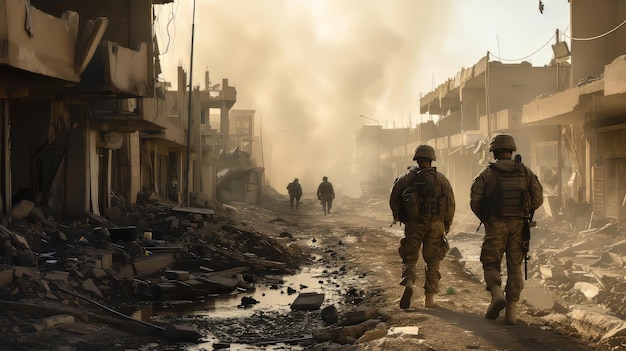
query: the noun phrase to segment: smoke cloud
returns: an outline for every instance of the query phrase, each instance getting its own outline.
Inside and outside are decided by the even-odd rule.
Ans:
[[[262,125],[262,133],[266,174],[271,176],[271,185],[284,194],[287,182],[299,177],[305,193],[314,192],[325,174],[335,186],[339,195],[358,195],[358,180],[353,177],[355,133],[362,125],[376,123],[358,116],[363,115],[376,120],[384,127],[406,127],[411,117],[413,126],[420,121],[418,101],[420,93],[426,93],[436,85],[432,78],[441,72],[441,81],[451,77],[463,66],[475,63],[486,51],[485,47],[462,54],[447,55],[433,52],[433,48],[456,51],[444,38],[453,38],[454,16],[460,16],[454,9],[460,2],[449,0],[428,1],[406,0],[382,1],[356,0],[227,0],[196,0],[194,59],[194,85],[203,85],[204,73],[207,69],[214,84],[226,77],[237,89],[237,102],[233,109],[256,109],[256,126]],[[189,72],[192,13],[193,0],[178,0],[171,4],[162,6],[157,13],[156,29],[162,54],[163,78],[176,84],[176,66],[181,65]]]

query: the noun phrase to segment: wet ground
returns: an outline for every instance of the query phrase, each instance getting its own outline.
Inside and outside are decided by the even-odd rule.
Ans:
[[[344,228],[332,229],[322,225],[319,229],[308,231],[305,237],[296,240],[293,244],[307,246],[313,253],[309,259],[310,264],[305,266],[294,275],[266,275],[259,278],[252,288],[242,291],[210,297],[198,302],[182,301],[160,301],[134,313],[134,317],[159,323],[193,325],[204,335],[202,342],[196,345],[177,345],[168,347],[177,350],[207,350],[225,348],[236,350],[296,350],[305,349],[317,343],[310,334],[313,330],[325,327],[319,310],[308,311],[292,310],[291,305],[300,293],[324,293],[324,302],[322,307],[332,306],[352,308],[362,302],[366,294],[362,287],[366,273],[346,268],[346,259],[343,254],[346,249],[357,242],[357,238],[346,233]],[[145,345],[144,350],[164,349],[164,345]]]
[[[201,344],[175,342],[161,332],[145,334],[139,330],[137,321],[108,325],[113,319],[81,320],[63,327],[36,332],[27,332],[37,317],[3,313],[4,344],[14,345],[16,350],[174,350],[178,351],[223,349],[248,350],[449,350],[471,349],[492,350],[618,350],[623,340],[614,338],[607,342],[598,341],[599,329],[581,336],[580,331],[590,326],[572,326],[569,314],[577,303],[592,305],[592,299],[570,286],[556,286],[546,290],[546,280],[541,280],[540,263],[552,257],[551,253],[563,247],[563,239],[572,236],[565,233],[556,234],[550,229],[534,233],[529,275],[519,308],[519,324],[507,327],[500,319],[493,321],[484,319],[484,312],[490,301],[484,286],[478,255],[483,234],[473,231],[477,225],[470,223],[471,232],[455,231],[449,238],[454,251],[442,263],[441,293],[435,297],[436,308],[424,308],[420,274],[410,308],[404,311],[397,307],[403,288],[397,284],[401,269],[397,247],[403,228],[397,225],[391,226],[387,201],[339,198],[331,215],[324,216],[316,201],[305,199],[299,211],[289,209],[287,200],[259,207],[239,204],[224,207],[232,221],[229,225],[219,224],[220,230],[211,229],[185,236],[184,246],[196,255],[187,261],[190,273],[208,260],[213,271],[245,266],[247,255],[290,264],[280,269],[268,269],[267,265],[254,272],[254,288],[238,287],[235,293],[206,296],[200,301],[162,300],[136,304],[132,299],[117,298],[115,302],[126,301],[125,312],[158,326],[190,326],[203,335]],[[319,341],[320,331],[338,330],[343,326],[336,323],[326,327],[321,317],[321,309],[335,306],[339,314],[374,309],[378,314],[375,324],[346,340]],[[325,294],[320,309],[309,311],[292,310],[291,305],[299,294],[309,292]],[[85,307],[103,317],[106,313],[79,300],[68,300],[72,304]],[[594,303],[601,322],[609,316],[608,309]],[[173,236],[168,225],[160,229],[161,236]],[[420,260],[417,272],[422,272],[424,264]],[[150,306],[138,312],[136,306]]]
[[[248,291],[212,299],[193,305],[167,304],[154,305],[152,320],[165,323],[194,325],[205,334],[204,342],[196,345],[144,345],[143,350],[208,350],[226,348],[234,350],[361,350],[447,350],[470,349],[493,350],[589,350],[594,348],[586,341],[580,339],[573,330],[541,319],[541,314],[520,305],[520,326],[504,326],[501,321],[486,321],[482,315],[489,301],[480,278],[482,274],[478,257],[481,236],[472,234],[463,236],[450,243],[462,253],[463,262],[447,258],[442,268],[442,292],[434,301],[440,306],[435,309],[424,309],[422,304],[423,294],[418,288],[412,307],[404,311],[396,307],[402,291],[397,283],[400,266],[396,251],[397,243],[402,234],[402,228],[398,226],[389,227],[388,217],[384,215],[386,204],[360,205],[355,213],[354,203],[338,204],[336,212],[324,217],[315,206],[307,206],[305,201],[299,213],[279,208],[273,209],[280,223],[274,232],[287,231],[294,235],[296,242],[312,249],[310,264],[293,276],[269,276],[259,280],[254,291]],[[360,345],[336,345],[320,344],[312,338],[313,331],[325,327],[319,311],[291,311],[290,305],[299,293],[309,291],[325,293],[324,307],[332,305],[343,311],[375,307],[385,311],[390,317],[386,324],[386,337]],[[249,297],[260,302],[246,307],[241,306],[242,298]],[[413,332],[394,334],[390,331],[406,329]],[[533,292],[534,282],[528,281],[529,292]]]

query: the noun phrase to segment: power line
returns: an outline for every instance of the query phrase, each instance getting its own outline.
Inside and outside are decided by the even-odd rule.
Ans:
[[[584,38],[577,38],[571,37],[564,33],[562,34],[571,40],[574,41],[589,41],[598,39],[608,35],[615,31],[625,24],[626,24],[626,20],[625,20],[612,29],[602,34],[596,36]]]
[[[550,44],[551,41],[555,38],[556,34],[553,34],[547,42],[538,49],[533,52],[530,54],[520,58],[516,59],[507,59],[499,57],[491,53],[491,56],[501,61],[513,62],[520,61],[524,60],[536,54]]]

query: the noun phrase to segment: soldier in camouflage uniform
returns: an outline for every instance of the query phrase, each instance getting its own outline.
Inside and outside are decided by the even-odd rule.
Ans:
[[[519,161],[511,159],[516,147],[514,139],[510,134],[498,134],[491,139],[489,152],[493,152],[496,161],[492,163],[477,176],[472,185],[470,205],[472,210],[485,226],[485,236],[481,251],[480,260],[483,266],[485,283],[492,299],[485,316],[488,319],[497,319],[501,310],[505,308],[505,324],[516,324],[516,305],[523,287],[522,264],[525,255],[523,251],[524,242],[522,232],[525,222],[530,220],[535,210],[543,204],[543,189],[534,173]],[[501,289],[501,261],[506,252],[507,278],[505,290],[506,299]]]
[[[409,168],[407,172],[396,179],[393,186],[390,197],[390,205],[395,222],[405,223],[404,238],[401,239],[398,251],[403,263],[401,285],[406,286],[400,301],[400,308],[405,309],[410,307],[414,284],[416,280],[416,264],[419,258],[419,252],[421,247],[426,266],[424,287],[425,295],[425,307],[434,307],[434,294],[439,292],[439,281],[441,277],[439,270],[440,261],[444,258],[449,248],[445,235],[449,232],[455,212],[455,201],[451,185],[445,176],[436,170],[431,164],[436,158],[434,149],[428,145],[420,145],[416,149],[413,159],[419,164]]]

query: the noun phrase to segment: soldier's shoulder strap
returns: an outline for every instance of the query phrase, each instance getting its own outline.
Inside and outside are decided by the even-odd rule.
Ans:
[[[423,168],[412,167],[408,170],[412,173],[416,175],[420,175],[422,172],[435,171],[436,169],[432,167],[424,168]]]

